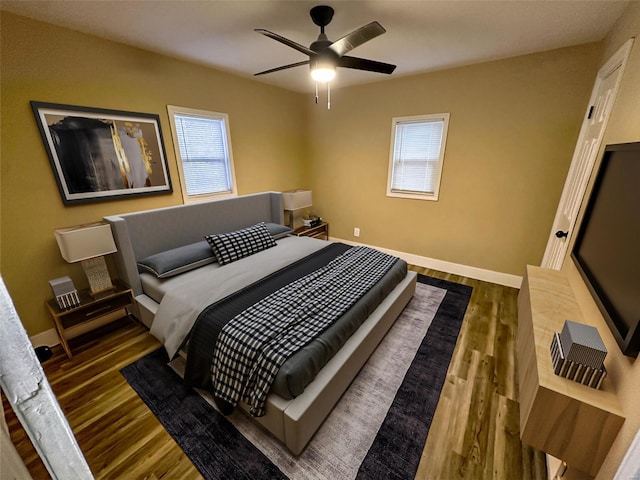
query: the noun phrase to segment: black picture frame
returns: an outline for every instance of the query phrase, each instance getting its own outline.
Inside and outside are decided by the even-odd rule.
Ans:
[[[128,198],[137,196],[173,193],[160,124],[159,115],[144,113],[30,101],[61,195],[64,205]]]

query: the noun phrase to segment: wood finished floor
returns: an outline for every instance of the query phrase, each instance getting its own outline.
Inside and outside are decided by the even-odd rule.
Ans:
[[[517,323],[516,310],[517,290],[497,285],[426,269],[411,267],[419,273],[469,285],[474,289],[415,479],[522,479],[541,480],[546,478],[544,455],[522,444],[519,439],[519,413],[515,350]],[[126,320],[114,324],[86,341],[72,343],[74,358],[68,361],[60,347],[54,348],[54,357],[43,364],[46,373],[93,473],[98,479],[197,479],[201,477],[188,459],[120,374],[120,369],[157,348],[159,344],[144,328]],[[3,397],[6,418],[12,438],[35,480],[50,478],[21,426]]]

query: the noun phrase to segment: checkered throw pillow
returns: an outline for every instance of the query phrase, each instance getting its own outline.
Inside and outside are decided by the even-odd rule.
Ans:
[[[267,228],[265,221],[249,227],[236,231],[222,234],[208,235],[205,238],[211,247],[220,265],[225,265],[272,247],[277,245]]]

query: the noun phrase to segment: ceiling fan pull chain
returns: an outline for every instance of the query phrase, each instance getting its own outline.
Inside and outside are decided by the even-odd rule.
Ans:
[[[315,81],[315,103],[318,104],[318,83],[319,82]]]
[[[331,104],[331,89],[330,84],[331,86],[331,82],[327,82],[327,109],[330,110]]]

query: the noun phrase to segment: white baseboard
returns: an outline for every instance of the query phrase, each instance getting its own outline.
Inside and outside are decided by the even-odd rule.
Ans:
[[[368,246],[400,258],[413,265],[453,274],[519,289],[522,282],[522,276],[515,275],[483,269],[417,255],[393,250],[381,247],[364,244],[342,239],[331,237],[330,240],[345,243],[351,245],[361,245]]]
[[[50,329],[39,333],[30,337],[30,340],[34,348],[40,346],[47,346],[51,347],[60,344],[60,340],[54,327]]]

